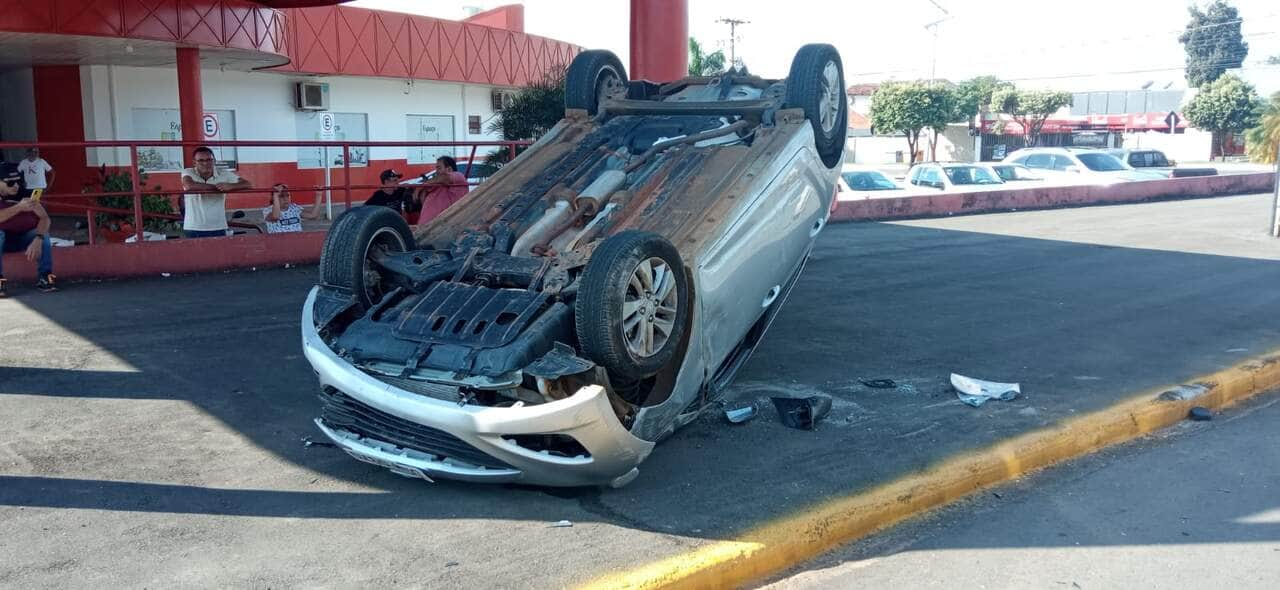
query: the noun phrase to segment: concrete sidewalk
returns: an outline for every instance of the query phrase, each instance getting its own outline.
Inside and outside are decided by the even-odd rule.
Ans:
[[[1162,433],[993,490],[971,500],[824,556],[794,574],[767,587],[771,590],[870,588],[893,589],[1010,587],[1031,588],[1197,588],[1270,589],[1280,587],[1280,422],[1280,390],[1216,417],[1210,422],[1185,422]]]
[[[54,296],[14,288],[15,299],[0,302],[0,336],[16,345],[0,349],[0,412],[11,426],[0,438],[0,520],[9,525],[0,540],[0,586],[421,585],[432,587],[544,587],[576,584],[733,536],[763,520],[915,471],[943,459],[1105,406],[1134,393],[1211,372],[1280,347],[1280,325],[1272,321],[1280,278],[1280,241],[1250,238],[1266,221],[1268,194],[1206,200],[993,215],[903,223],[836,225],[827,229],[805,275],[760,350],[729,393],[735,400],[822,392],[835,398],[833,412],[814,433],[785,429],[769,406],[755,422],[731,428],[712,414],[659,445],[635,482],[623,490],[540,490],[415,482],[351,460],[326,447],[303,447],[317,406],[314,377],[300,355],[296,317],[314,268],[74,285]],[[959,404],[946,381],[951,372],[1022,383],[1024,397],[975,409]],[[875,378],[894,378],[897,389],[872,389],[858,382]],[[575,522],[571,529],[548,527],[561,518]]]

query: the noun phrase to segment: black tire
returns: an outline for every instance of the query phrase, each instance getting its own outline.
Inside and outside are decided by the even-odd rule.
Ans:
[[[601,98],[612,92],[625,92],[627,81],[626,71],[618,57],[608,50],[588,50],[578,54],[571,63],[566,74],[565,105],[566,109],[585,109],[592,117],[598,113]]]
[[[837,50],[829,44],[811,44],[801,47],[793,60],[786,83],[785,105],[790,108],[802,108],[813,127],[817,151],[826,167],[832,168],[838,165],[845,147],[848,114],[841,58]],[[834,77],[827,69],[834,64]]]
[[[390,208],[378,206],[361,206],[348,211],[338,218],[330,229],[323,246],[320,261],[320,279],[322,284],[351,290],[364,310],[379,301],[384,293],[380,285],[367,279],[371,277],[376,278],[376,273],[371,274],[368,257],[373,248],[385,248],[390,251],[407,251],[415,246],[413,234],[406,221],[396,212]]]
[[[621,381],[641,380],[656,374],[675,358],[686,327],[691,297],[683,264],[678,251],[668,240],[655,233],[631,230],[607,238],[593,253],[582,275],[575,305],[575,327],[582,353],[608,370],[612,378]],[[655,292],[663,288],[670,276],[670,289],[675,295],[675,301],[663,300],[662,293],[649,297],[632,283],[632,277],[639,277],[641,263],[659,259],[671,273],[659,271],[656,264],[650,274],[650,285]],[[624,306],[633,306],[631,318],[640,317],[636,334],[644,347],[642,330],[647,326],[654,326],[647,353],[637,351],[635,340],[628,336],[627,319]],[[670,330],[658,344],[663,325]],[[662,276],[655,285],[654,277],[661,272]]]

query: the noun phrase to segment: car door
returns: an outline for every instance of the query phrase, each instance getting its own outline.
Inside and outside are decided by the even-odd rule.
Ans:
[[[833,184],[811,152],[802,151],[793,157],[752,201],[708,251],[699,266],[699,302],[704,316],[701,322],[708,370],[715,370],[780,293],[783,285],[810,248],[812,241],[825,221],[826,208],[820,189],[831,195]]]

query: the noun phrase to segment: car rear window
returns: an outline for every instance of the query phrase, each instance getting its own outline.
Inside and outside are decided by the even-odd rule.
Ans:
[[[1052,156],[1048,154],[1034,154],[1027,157],[1022,163],[1029,168],[1033,168],[1048,169],[1052,167]]]
[[[1134,152],[1129,155],[1128,162],[1131,166],[1140,168],[1143,167],[1165,167],[1169,166],[1168,160],[1163,153],[1154,151],[1144,151],[1140,152]]]
[[[1107,172],[1108,171],[1118,171],[1126,169],[1124,163],[1117,158],[1108,154],[1102,153],[1081,153],[1076,156],[1086,167],[1093,171]]]
[[[858,190],[889,190],[899,188],[892,181],[879,172],[871,171],[858,171],[856,172],[846,172],[842,174],[844,181],[851,189]]]

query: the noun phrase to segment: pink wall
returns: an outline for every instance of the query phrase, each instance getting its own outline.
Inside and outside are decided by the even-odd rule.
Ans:
[[[1047,187],[955,194],[942,194],[839,202],[831,218],[832,222],[900,219],[1027,209],[1037,209],[1094,204],[1137,202],[1155,199],[1205,197],[1272,191],[1275,173],[1244,174],[1181,178],[1127,183],[1105,186]]]

